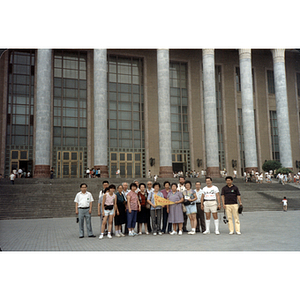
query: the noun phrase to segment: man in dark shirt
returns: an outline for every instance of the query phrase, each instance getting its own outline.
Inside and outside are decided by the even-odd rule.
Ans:
[[[223,187],[221,193],[222,202],[228,219],[229,233],[230,235],[234,233],[234,227],[232,217],[234,218],[235,222],[235,229],[237,234],[241,234],[240,229],[240,223],[239,221],[238,206],[239,208],[238,201],[240,205],[242,204],[239,189],[234,185],[233,184],[233,179],[231,176],[227,176],[225,180],[226,180],[226,186]]]

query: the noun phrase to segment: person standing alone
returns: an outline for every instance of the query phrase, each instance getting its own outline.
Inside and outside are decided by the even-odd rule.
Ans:
[[[83,182],[80,186],[80,188],[81,192],[77,193],[74,202],[76,203],[75,206],[75,211],[77,216],[78,214],[79,222],[79,238],[83,238],[84,236],[84,217],[86,220],[86,225],[89,238],[90,237],[95,237],[95,235],[93,235],[91,223],[92,202],[94,201],[93,197],[91,193],[87,191],[87,185]]]
[[[227,176],[225,180],[226,180],[226,186],[223,187],[221,193],[223,207],[225,210],[228,221],[229,233],[231,236],[234,232],[233,217],[235,222],[235,230],[237,234],[241,234],[240,229],[240,224],[238,210],[239,206],[238,201],[240,205],[242,205],[240,193],[238,188],[234,185],[233,184],[233,179],[231,176]]]

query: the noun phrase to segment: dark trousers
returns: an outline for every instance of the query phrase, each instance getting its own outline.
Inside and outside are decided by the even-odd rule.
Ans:
[[[163,223],[162,232],[165,233],[166,233],[167,224],[168,224],[168,230],[167,232],[172,232],[172,223],[168,223],[168,216],[167,209],[165,206],[163,209]]]
[[[187,217],[186,212],[183,213],[184,219],[183,228],[183,232],[186,232],[187,230],[186,225],[187,227],[187,223],[188,215]]]
[[[201,203],[196,203],[197,209],[196,220],[197,218],[197,224],[196,231],[200,231],[200,224],[201,226],[201,232],[204,232],[206,230],[205,219],[204,210],[201,209]]]

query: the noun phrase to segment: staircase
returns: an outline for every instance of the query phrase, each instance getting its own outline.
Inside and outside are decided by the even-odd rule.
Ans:
[[[75,217],[75,205],[74,200],[76,193],[80,191],[79,185],[84,182],[88,185],[88,191],[92,193],[94,200],[92,211],[92,216],[97,216],[97,208],[99,191],[102,189],[102,182],[105,178],[63,179],[52,179],[17,178],[13,186],[8,179],[0,179],[0,219],[16,219],[39,218]],[[288,200],[288,210],[296,210],[300,209],[300,189],[293,184],[282,186],[275,181],[270,184],[265,183],[261,184],[251,183],[246,183],[241,179],[235,179],[233,184],[237,185],[241,193],[244,211],[260,211],[264,210],[275,211],[281,210],[282,206],[280,202],[285,195]],[[118,185],[125,181],[131,183],[133,179],[112,178],[114,179],[106,179],[111,183]],[[212,181],[220,190],[225,184],[224,178],[217,178]],[[165,180],[172,182],[178,182],[178,179],[171,178],[167,179],[158,178],[158,182],[162,185]],[[194,178],[189,178],[193,185],[200,179]],[[145,178],[141,178],[137,181],[146,183],[149,179]],[[204,178],[200,178],[201,186],[205,187]]]

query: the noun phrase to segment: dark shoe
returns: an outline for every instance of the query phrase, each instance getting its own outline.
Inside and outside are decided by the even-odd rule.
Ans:
[[[84,236],[80,236],[79,238],[84,238]]]
[[[94,235],[89,235],[91,236],[87,236],[90,237],[97,237]]]
[[[200,229],[196,229],[196,232],[200,232]]]

